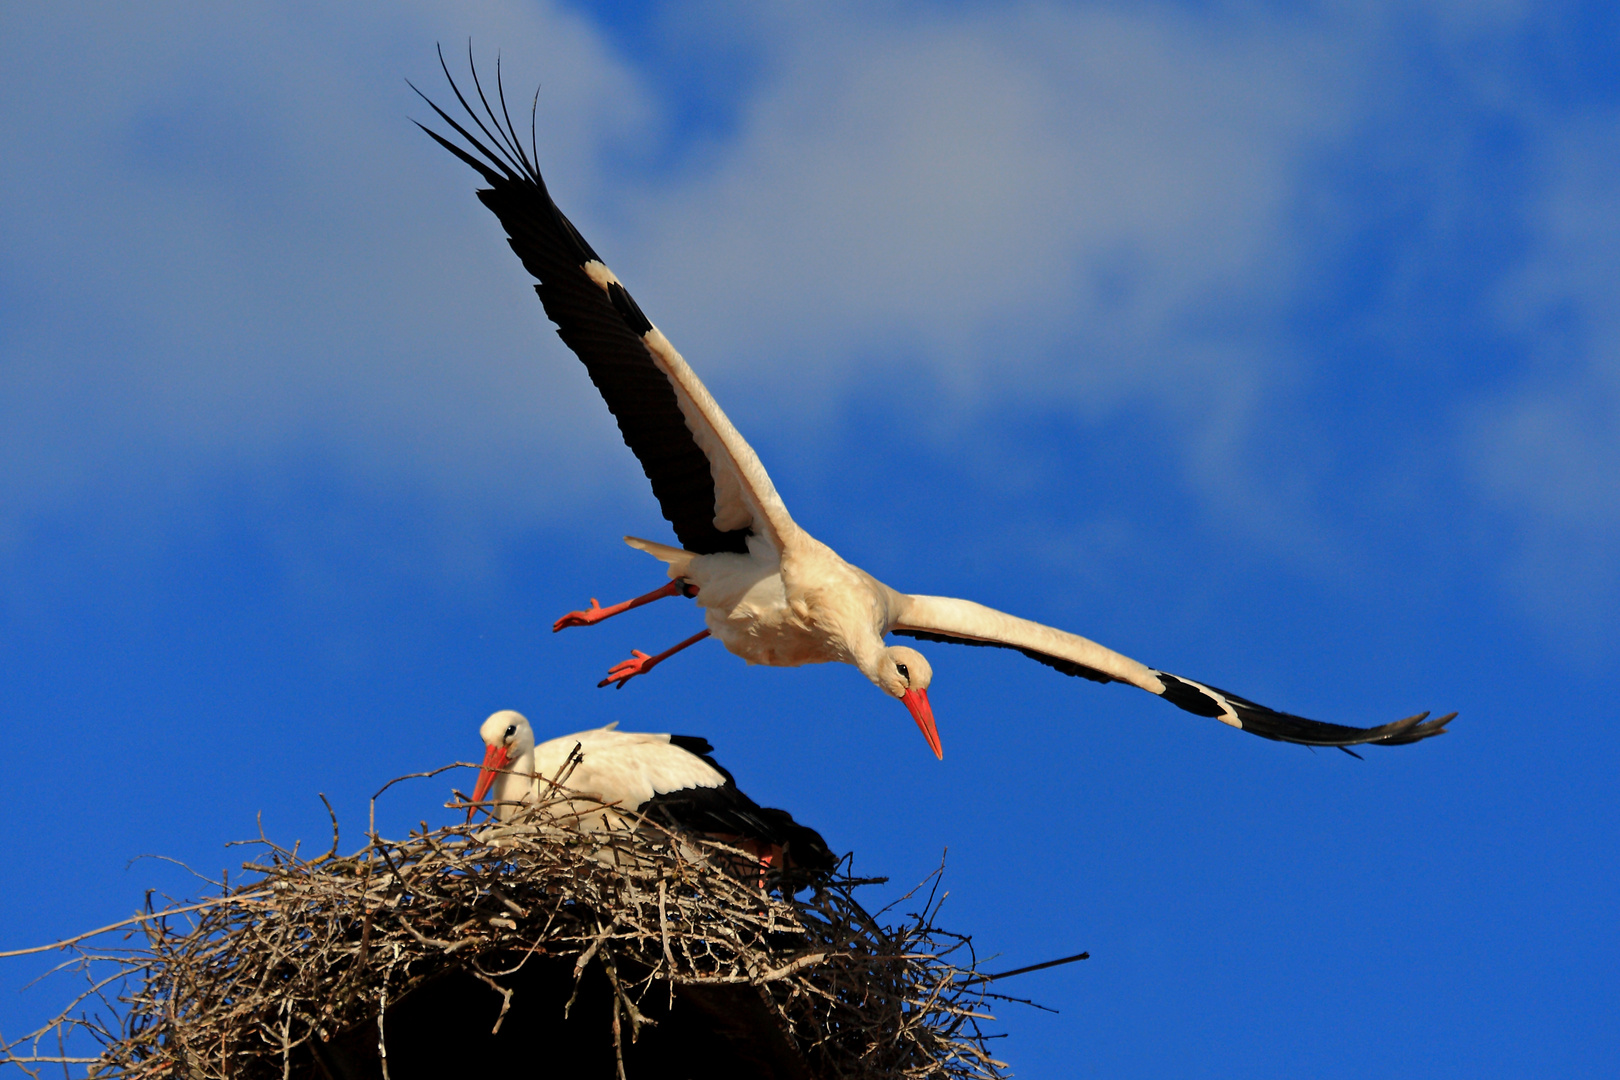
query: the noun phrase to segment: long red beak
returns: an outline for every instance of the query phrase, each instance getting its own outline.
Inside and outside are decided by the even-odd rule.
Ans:
[[[926,690],[907,690],[900,698],[906,706],[938,759],[943,759],[943,751]]]
[[[482,801],[492,786],[498,773],[507,766],[509,758],[508,748],[504,746],[488,746],[480,770],[479,776],[472,798],[473,803]],[[468,822],[472,819],[474,808],[469,805],[468,814]]]

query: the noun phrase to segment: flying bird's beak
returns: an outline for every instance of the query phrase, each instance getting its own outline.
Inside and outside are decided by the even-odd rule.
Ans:
[[[508,749],[504,746],[488,746],[481,766],[479,775],[472,799],[474,803],[482,801],[491,788],[498,773],[507,766],[509,758]],[[472,819],[474,808],[469,805],[468,814],[468,822]]]
[[[901,697],[937,758],[943,760],[943,751],[930,704],[925,689],[906,690]]]

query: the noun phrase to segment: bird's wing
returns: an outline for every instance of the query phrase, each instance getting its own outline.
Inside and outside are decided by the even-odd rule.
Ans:
[[[796,822],[786,810],[760,806],[738,788],[731,774],[712,757],[712,746],[702,737],[670,735],[669,744],[692,757],[697,757],[723,775],[726,783],[718,786],[690,787],[662,792],[638,807],[641,813],[680,827],[723,837],[734,836],[779,846],[785,851],[787,867],[804,871],[829,872],[837,865],[837,858],[817,831]]]
[[[550,740],[536,748],[536,768],[546,777],[563,775],[568,756],[577,751],[579,759],[563,783],[568,788],[632,810],[660,794],[690,788],[718,788],[731,783],[731,776],[708,756],[695,754],[665,734],[594,729]]]
[[[643,313],[619,281],[553,202],[535,161],[532,129],[530,149],[523,148],[497,84],[500,118],[490,106],[473,72],[473,80],[484,112],[481,118],[451,78],[451,87],[484,142],[423,95],[440,118],[471,146],[470,151],[421,124],[423,131],[479,173],[490,186],[477,195],[495,213],[508,234],[510,245],[537,282],[536,291],[562,339],[583,363],[651,483],[655,497],[684,549],[697,553],[747,552],[746,537],[753,532],[780,550],[797,529],[758,458],[687,363]]]
[[[738,837],[782,846],[797,869],[830,871],[838,860],[815,830],[797,823],[787,811],[760,806],[738,788],[731,774],[713,758],[710,742],[700,737],[597,729],[559,738],[537,747],[536,762],[553,763],[553,777],[577,747],[580,759],[565,786],[613,802],[675,827],[722,837]]]
[[[1363,728],[1327,723],[1279,712],[1218,688],[1151,668],[1085,638],[960,599],[908,595],[890,632],[923,640],[1014,649],[1063,673],[1102,682],[1121,681],[1156,694],[1186,711],[1217,719],[1239,729],[1270,739],[1306,745],[1344,747],[1365,744],[1398,745],[1441,734],[1455,713],[1427,721],[1428,712],[1377,727]]]

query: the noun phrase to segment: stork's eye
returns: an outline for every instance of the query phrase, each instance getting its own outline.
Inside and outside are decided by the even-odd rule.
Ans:
[[[909,673],[906,665],[902,664],[896,664],[897,670],[901,677],[909,682]]]
[[[517,730],[516,725],[509,725],[506,729],[504,735],[505,738],[510,738],[514,736]]]

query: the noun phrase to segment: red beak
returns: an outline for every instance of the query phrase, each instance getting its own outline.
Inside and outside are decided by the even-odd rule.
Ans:
[[[481,767],[477,783],[472,798],[473,803],[481,801],[487,795],[495,780],[497,774],[506,767],[509,757],[508,749],[504,746],[488,746]],[[472,819],[474,808],[469,805],[468,814],[468,822]]]
[[[906,690],[901,697],[937,758],[942,760],[943,752],[929,701],[925,689]]]

